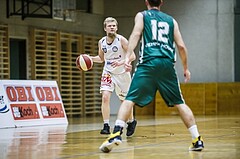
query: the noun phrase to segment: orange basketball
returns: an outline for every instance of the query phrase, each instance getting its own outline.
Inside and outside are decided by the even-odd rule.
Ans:
[[[93,66],[93,62],[90,56],[86,54],[82,54],[78,56],[76,60],[76,66],[77,66],[79,70],[87,71],[91,69]]]

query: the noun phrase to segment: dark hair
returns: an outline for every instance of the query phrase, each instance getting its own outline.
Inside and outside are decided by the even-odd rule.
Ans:
[[[160,6],[160,5],[162,1],[163,0],[147,0],[150,6],[152,7],[156,7]]]

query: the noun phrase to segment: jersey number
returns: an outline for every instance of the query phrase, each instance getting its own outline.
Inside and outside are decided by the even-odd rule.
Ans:
[[[168,43],[168,38],[166,36],[168,35],[169,31],[169,27],[168,23],[164,22],[158,22],[155,20],[151,20],[152,32],[152,38],[153,40],[157,40],[161,42]]]

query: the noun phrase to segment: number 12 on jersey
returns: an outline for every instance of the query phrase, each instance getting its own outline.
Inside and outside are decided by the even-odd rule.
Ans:
[[[151,20],[152,32],[152,40],[156,40],[160,42],[167,43],[168,43],[168,38],[166,37],[169,33],[169,24],[166,22],[159,22],[156,20]]]

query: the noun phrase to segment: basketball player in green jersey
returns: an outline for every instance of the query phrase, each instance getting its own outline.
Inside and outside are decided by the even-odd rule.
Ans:
[[[160,7],[164,1],[160,0],[145,0],[148,10],[136,14],[134,27],[129,39],[128,49],[125,64],[125,69],[127,70],[131,68],[131,60],[129,60],[130,55],[137,45],[138,42],[142,35],[139,62],[131,83],[129,91],[119,110],[118,115],[113,132],[109,137],[99,148],[102,152],[110,152],[112,148],[122,143],[121,135],[123,128],[132,108],[135,104],[141,107],[145,106],[151,102],[155,96],[157,90],[159,91],[162,97],[168,106],[171,107],[176,106],[184,123],[189,130],[192,136],[192,143],[188,149],[192,151],[201,151],[204,147],[202,138],[199,134],[193,113],[190,108],[186,105],[182,96],[177,75],[175,69],[175,44],[176,44],[182,63],[186,83],[190,78],[190,73],[187,62],[187,49],[182,38],[177,22],[170,16],[160,11]]]

